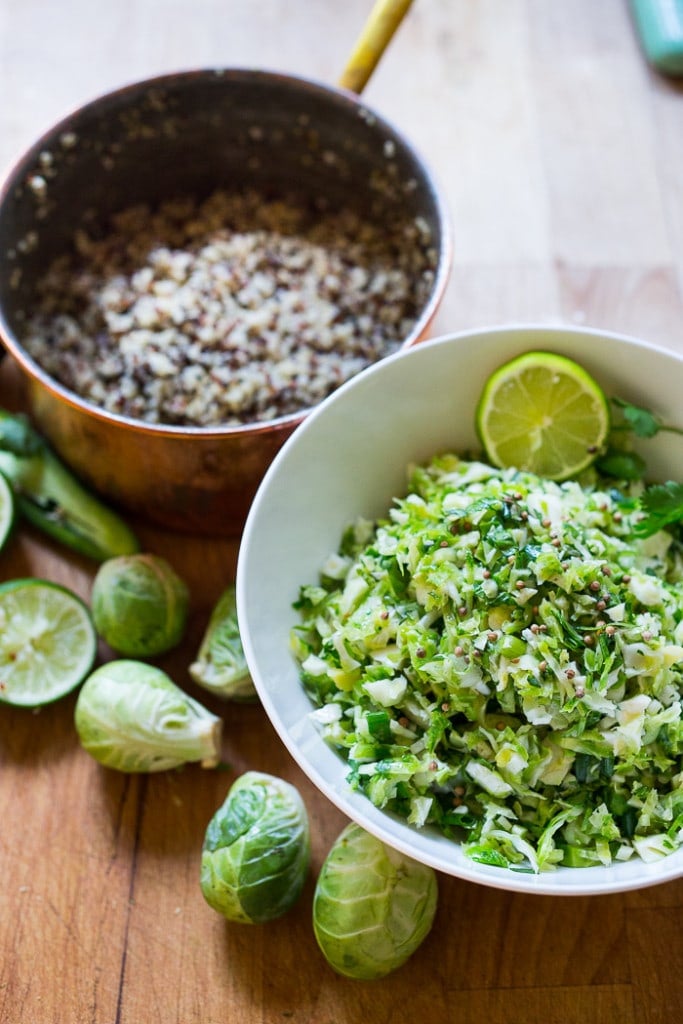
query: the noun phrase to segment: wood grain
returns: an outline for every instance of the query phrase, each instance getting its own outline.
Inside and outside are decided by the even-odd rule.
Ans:
[[[313,878],[345,820],[299,772],[258,706],[222,705],[193,689],[187,671],[212,603],[234,573],[238,543],[170,535],[139,524],[145,546],[170,558],[191,587],[192,615],[184,645],[159,664],[225,719],[224,772],[193,767],[159,776],[129,778],[99,768],[79,747],[73,726],[73,696],[37,713],[3,708],[0,720],[0,1019],[5,1024],[382,1024],[404,1019],[481,1024],[671,1024],[683,1004],[682,881],[618,896],[558,899],[509,894],[442,876],[435,928],[406,968],[374,984],[353,983],[333,975],[317,952],[310,924]],[[447,194],[455,232],[455,265],[436,328],[438,332],[512,321],[589,324],[632,333],[683,352],[683,87],[653,74],[642,60],[625,1],[612,0],[421,0],[414,5],[367,88],[366,98],[405,131],[434,168]],[[86,0],[0,0],[0,164],[5,165],[70,106],[123,82],[165,70],[213,64],[261,65],[335,82],[371,5],[365,0],[193,0],[127,0],[105,5]],[[303,897],[292,913],[266,927],[230,926],[205,905],[198,887],[199,854],[205,827],[235,776],[249,767],[274,772],[299,786],[313,822],[313,866]],[[0,558],[0,578],[45,575],[88,597],[95,568],[24,529]],[[22,405],[16,372],[7,359],[0,369],[0,405]]]

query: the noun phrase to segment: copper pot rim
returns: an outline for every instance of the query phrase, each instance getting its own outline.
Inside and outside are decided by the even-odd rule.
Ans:
[[[426,335],[445,293],[453,261],[453,244],[451,219],[442,189],[430,167],[402,131],[354,92],[313,78],[273,69],[238,66],[212,67],[173,70],[132,81],[98,94],[72,108],[49,127],[13,161],[0,178],[0,206],[6,201],[12,190],[23,182],[39,154],[56,138],[72,129],[74,121],[84,114],[107,108],[147,90],[206,77],[235,81],[258,80],[271,83],[286,82],[343,106],[350,111],[361,111],[410,155],[420,171],[435,206],[440,235],[434,281],[429,296],[411,330],[399,347],[399,353],[410,349]],[[0,341],[29,379],[59,401],[83,415],[101,423],[151,437],[214,439],[287,432],[296,428],[320,403],[269,420],[201,427],[154,423],[114,413],[94,405],[61,384],[46,372],[26,351],[8,323],[0,303]]]

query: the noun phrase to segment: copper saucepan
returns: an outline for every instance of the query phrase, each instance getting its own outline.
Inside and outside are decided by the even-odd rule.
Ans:
[[[331,204],[352,206],[379,226],[396,217],[424,217],[438,257],[434,284],[405,345],[426,336],[446,284],[450,263],[450,234],[444,201],[428,169],[403,135],[347,88],[336,88],[303,78],[260,70],[227,68],[174,73],[129,85],[89,102],[48,130],[17,162],[0,189],[0,256],[7,271],[0,275],[0,338],[26,375],[31,413],[56,450],[84,481],[115,504],[172,529],[237,536],[263,473],[282,444],[305,416],[305,411],[263,423],[227,427],[195,428],[155,425],[112,414],[92,405],[56,382],[26,353],[21,341],[23,319],[37,303],[37,286],[53,259],[68,248],[78,224],[100,222],[133,203],[157,204],[165,198],[249,186],[272,191],[295,187],[313,196],[325,195]],[[36,190],[36,179],[47,183]]]

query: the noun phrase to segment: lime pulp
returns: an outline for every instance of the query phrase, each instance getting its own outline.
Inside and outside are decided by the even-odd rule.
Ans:
[[[562,480],[574,476],[591,464],[604,446],[610,426],[609,404],[604,392],[586,370],[569,358],[551,352],[533,351],[519,356],[504,364],[491,375],[485,384],[476,413],[477,430],[490,462],[499,467],[513,467],[550,479]]]
[[[0,701],[17,706],[34,707],[56,700],[73,690],[88,674],[96,658],[97,638],[89,610],[83,601],[69,589],[47,580],[29,578],[10,581],[0,585]]]

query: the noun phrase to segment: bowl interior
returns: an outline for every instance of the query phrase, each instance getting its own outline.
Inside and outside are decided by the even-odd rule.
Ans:
[[[655,864],[634,860],[606,868],[560,869],[535,876],[477,864],[465,858],[458,845],[427,829],[418,830],[375,808],[367,798],[347,787],[345,761],[324,743],[308,717],[312,707],[299,682],[297,666],[289,652],[289,631],[297,620],[292,604],[302,584],[315,582],[320,565],[337,548],[343,527],[360,515],[369,518],[385,514],[393,497],[405,492],[407,465],[446,450],[463,452],[477,444],[473,426],[476,401],[487,376],[505,360],[530,349],[546,349],[576,358],[608,392],[652,409],[668,423],[680,423],[680,394],[683,383],[683,359],[629,338],[587,330],[522,326],[473,332],[427,342],[369,368],[328,399],[303,423],[277,456],[258,490],[244,531],[238,563],[238,610],[247,658],[260,698],[281,738],[306,774],[342,811],[388,843],[448,874],[506,889],[555,895],[605,893],[651,885],[683,874],[683,850]],[[683,439],[663,434],[647,442],[647,463],[654,479],[683,479]]]

